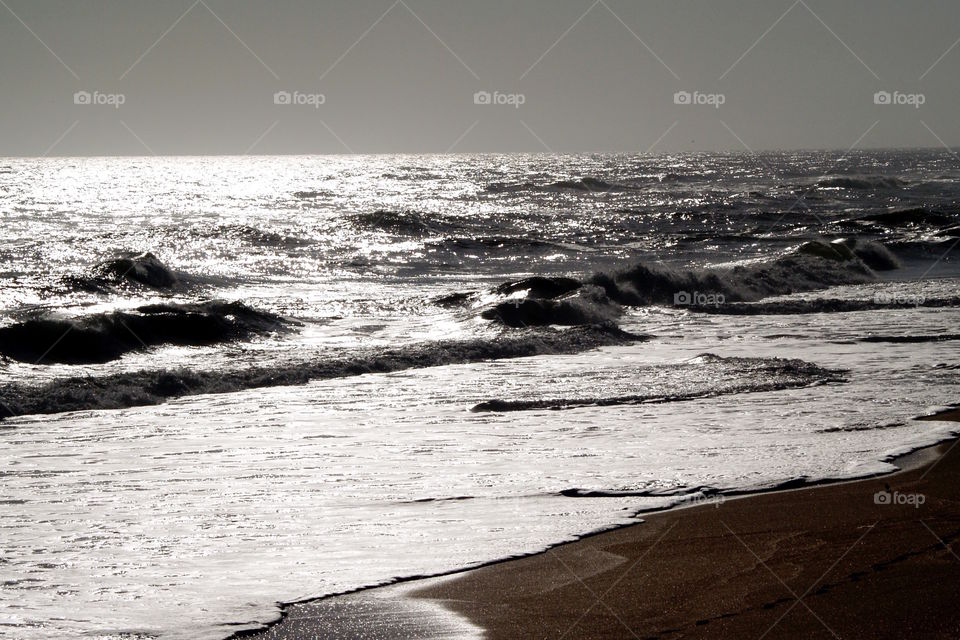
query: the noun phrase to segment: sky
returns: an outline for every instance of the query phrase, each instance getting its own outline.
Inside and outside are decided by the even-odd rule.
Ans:
[[[960,146],[960,1],[941,0],[482,0],[0,0],[0,156],[541,152],[651,152]]]

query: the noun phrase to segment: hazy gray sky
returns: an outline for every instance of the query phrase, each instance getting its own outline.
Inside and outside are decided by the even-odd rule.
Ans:
[[[735,0],[334,0],[0,0],[0,155],[222,154],[537,151],[654,151],[801,148],[933,147],[960,144],[960,3],[955,0]],[[84,91],[105,104],[75,104],[74,93]],[[505,104],[475,104],[478,90]],[[889,92],[892,104],[875,104],[877,91]]]

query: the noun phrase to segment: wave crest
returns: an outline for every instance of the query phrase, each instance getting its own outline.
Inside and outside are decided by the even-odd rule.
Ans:
[[[129,353],[163,345],[201,346],[242,339],[287,328],[289,324],[277,315],[253,309],[239,302],[213,301],[193,304],[178,304],[172,303],[145,305],[129,311],[117,311],[66,319],[46,316],[0,328],[0,354],[18,361],[39,364],[89,364],[109,362]]]
[[[514,327],[555,324],[560,325],[589,324],[613,319],[620,314],[619,305],[640,306],[677,304],[677,296],[694,294],[712,295],[728,303],[755,301],[766,297],[820,289],[845,284],[859,284],[877,280],[873,269],[897,268],[898,264],[892,254],[879,243],[813,241],[806,243],[793,252],[770,262],[717,270],[679,270],[660,265],[637,264],[622,271],[596,273],[575,287],[577,280],[539,277],[502,285],[494,292],[504,295],[527,289],[526,297],[505,300],[482,312],[481,317]],[[446,298],[447,305],[469,300],[470,295]]]

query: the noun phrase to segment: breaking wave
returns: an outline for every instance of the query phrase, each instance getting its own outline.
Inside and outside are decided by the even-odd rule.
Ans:
[[[497,287],[496,292],[502,295],[508,295],[523,291],[528,298],[553,298],[576,291],[582,284],[578,279],[567,277],[552,277],[534,276],[517,281],[507,282]]]
[[[503,294],[527,290],[526,297],[505,300],[482,312],[482,317],[513,327],[521,326],[586,324],[613,319],[619,315],[621,306],[644,306],[677,304],[677,296],[697,294],[722,299],[725,303],[755,301],[767,297],[821,289],[836,285],[868,283],[877,279],[874,269],[891,269],[897,267],[896,258],[878,243],[832,242],[813,241],[803,245],[793,252],[769,262],[720,270],[678,270],[658,265],[637,264],[625,270],[597,273],[583,281],[566,278],[550,278],[540,277],[502,285],[497,292]],[[456,298],[447,296],[446,304],[454,304]],[[459,299],[468,301],[468,296]]]
[[[306,384],[310,381],[435,366],[459,364],[549,354],[572,354],[604,346],[631,344],[649,338],[629,333],[611,325],[572,328],[568,330],[539,329],[488,339],[431,342],[389,349],[375,348],[353,351],[337,357],[284,362],[268,366],[225,371],[151,370],[94,377],[78,377],[58,380],[41,386],[10,384],[0,387],[0,406],[6,406],[15,415],[45,414],[79,410],[111,409],[159,404],[169,399],[189,395],[232,392],[255,388]]]
[[[141,306],[130,311],[117,311],[70,318],[56,318],[48,315],[0,328],[0,354],[18,361],[39,364],[91,364],[108,362],[119,358],[127,353],[164,345],[202,346],[243,339],[288,328],[289,324],[277,315],[253,309],[239,302],[213,301],[193,304],[164,303]]]
[[[738,266],[728,270],[680,271],[658,266],[637,265],[625,271],[609,274],[601,273],[593,276],[589,282],[604,289],[612,300],[632,306],[645,306],[655,304],[673,304],[677,292],[694,292],[723,295],[726,301],[758,300],[765,297],[819,289],[842,284],[864,283],[872,281],[877,277],[864,262],[855,257],[827,257],[823,255],[813,255],[809,250],[801,250],[769,262],[746,266]]]
[[[587,285],[578,287],[577,291],[558,299],[552,299],[552,296],[542,297],[515,298],[499,304],[482,312],[481,317],[488,320],[495,320],[507,326],[514,327],[552,325],[584,325],[614,321],[620,314],[620,307],[609,299],[601,288]]]

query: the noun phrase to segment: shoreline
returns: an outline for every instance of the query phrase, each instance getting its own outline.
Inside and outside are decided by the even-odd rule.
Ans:
[[[596,621],[580,621],[581,630],[557,628],[552,635],[543,620],[520,627],[520,619],[551,618],[572,622],[578,616],[576,603],[553,603],[548,616],[541,605],[513,616],[504,613],[511,605],[511,593],[536,593],[543,584],[551,585],[547,593],[561,587],[577,590],[595,599],[601,592],[585,583],[615,571],[623,562],[614,562],[607,552],[597,553],[597,547],[619,546],[650,537],[643,535],[687,519],[716,519],[718,514],[746,510],[743,505],[755,505],[762,500],[803,504],[818,491],[869,495],[877,486],[889,488],[891,480],[906,484],[939,468],[960,478],[960,456],[954,455],[950,464],[940,465],[960,440],[958,435],[884,460],[898,468],[891,471],[852,479],[793,480],[763,489],[734,491],[709,497],[701,503],[680,503],[667,508],[635,512],[640,521],[591,532],[531,554],[510,557],[433,576],[413,576],[378,585],[282,605],[281,617],[261,628],[236,631],[227,640],[258,638],[264,640],[294,639],[304,637],[349,637],[361,631],[371,638],[459,638],[560,637],[632,637],[620,616],[595,606],[592,615],[607,616],[606,632],[597,629]],[[960,421],[960,408],[951,408],[916,420]],[[960,526],[959,488],[950,514]],[[667,636],[636,632],[637,637],[672,637],[680,628],[669,628]],[[956,614],[957,624],[944,638],[960,636],[960,614]],[[707,627],[710,618],[696,618],[694,627]],[[791,594],[766,571],[765,576],[779,586],[781,594]],[[801,602],[797,607],[817,623]],[[960,558],[955,582],[960,590]],[[720,620],[737,618],[737,614],[725,613]],[[900,507],[869,504],[900,512]],[[802,618],[795,609],[789,617]],[[819,637],[812,628],[804,631]],[[570,556],[565,562],[556,558]],[[772,630],[770,637],[780,637]],[[586,628],[591,635],[582,635]]]

